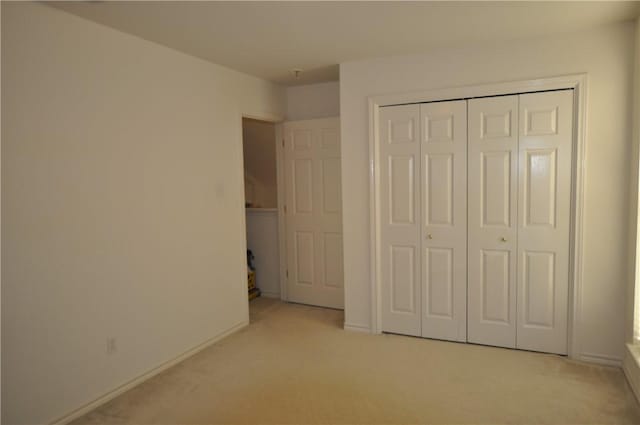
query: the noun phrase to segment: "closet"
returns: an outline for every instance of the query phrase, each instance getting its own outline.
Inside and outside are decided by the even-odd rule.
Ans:
[[[423,337],[563,354],[567,354],[567,334],[573,114],[573,90],[553,91],[381,107],[379,118],[379,179],[381,306],[383,331]]]

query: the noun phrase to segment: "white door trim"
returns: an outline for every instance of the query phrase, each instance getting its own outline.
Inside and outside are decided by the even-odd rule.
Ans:
[[[574,89],[574,147],[572,165],[572,185],[570,255],[568,342],[568,354],[572,358],[594,362],[594,354],[582,353],[579,336],[581,309],[583,258],[583,229],[585,181],[584,177],[586,137],[587,101],[587,74],[576,74],[564,76],[490,84],[467,86],[368,97],[369,121],[369,174],[370,220],[371,327],[371,333],[382,333],[381,313],[379,257],[380,253],[379,238],[380,227],[379,218],[380,199],[377,195],[380,181],[379,168],[379,108],[383,106],[470,98],[564,89]],[[608,360],[607,364],[618,364],[620,361]]]
[[[280,299],[284,301],[288,301],[287,292],[287,256],[286,233],[285,207],[286,203],[286,189],[284,153],[284,138],[283,121],[276,123],[276,161],[277,183],[277,194],[279,253],[280,287]]]

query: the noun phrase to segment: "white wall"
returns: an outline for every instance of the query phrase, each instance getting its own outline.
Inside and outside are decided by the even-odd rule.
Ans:
[[[638,173],[638,166],[640,163],[639,153],[640,149],[640,17],[635,22],[635,48],[634,87],[634,105],[632,118],[633,130],[631,153],[629,156],[631,163],[630,193],[629,197],[630,201],[630,214],[628,239],[629,245],[628,249],[629,255],[628,273],[627,308],[627,313],[625,329],[626,331],[625,337],[627,342],[632,342],[634,335],[634,312],[640,308],[640,298],[636,292],[637,281],[640,270],[636,255],[639,246],[640,240],[637,233],[640,216],[638,214],[638,192],[639,188]],[[640,328],[640,323],[635,323],[635,333],[639,333],[637,328]]]
[[[280,298],[280,274],[278,230],[278,215],[277,210],[253,209],[247,209],[246,216],[247,238],[247,249],[251,250],[255,257],[256,279],[256,285],[262,292],[263,296],[274,298]]]
[[[625,23],[576,34],[531,40],[436,51],[429,54],[344,63],[340,68],[340,80],[342,135],[343,214],[345,265],[345,321],[348,326],[370,328],[370,317],[368,133],[367,96],[478,84],[529,79],[587,72],[589,89],[586,158],[586,209],[584,231],[584,285],[581,318],[577,328],[581,342],[580,353],[597,357],[603,360],[619,360],[623,353],[627,267],[627,245],[629,226],[629,196],[631,121],[634,24]]]
[[[1,293],[2,291],[0,289],[0,366],[2,362],[1,354],[2,350],[1,333],[2,325],[1,327],[2,322],[1,317],[2,317],[1,308],[2,300]],[[0,369],[0,424],[2,421],[2,385],[1,366]],[[0,243],[0,287],[1,285],[2,268],[1,265],[2,261],[1,260],[2,257],[1,250],[2,243]],[[1,215],[1,209],[2,211],[1,202],[1,195],[0,197],[0,223],[2,222]],[[0,165],[1,163],[1,142],[2,138],[0,134]],[[2,19],[2,7],[0,7],[0,23]],[[2,128],[2,124],[1,113],[0,116],[0,129]],[[0,68],[0,80],[2,79],[1,66]],[[0,99],[2,92],[0,83]],[[1,239],[1,227],[0,225],[0,241]],[[0,34],[0,46],[1,44],[1,36]],[[0,178],[0,188],[1,186],[1,176]],[[1,174],[1,165],[0,167],[0,176]],[[0,191],[1,194],[1,188]]]
[[[329,82],[323,83],[299,86],[287,87],[286,91],[287,103],[287,112],[286,119],[289,121],[331,117],[340,116],[340,89],[339,82]]]
[[[50,422],[172,358],[248,320],[242,174],[241,113],[268,117],[285,114],[284,90],[272,84],[203,61],[39,4],[2,2],[2,12],[2,342],[2,420],[5,424]],[[117,337],[117,354],[106,355],[106,337]]]
[[[276,150],[275,124],[251,119],[243,119],[243,153],[245,177],[245,198],[247,202],[251,202],[254,206],[265,208],[277,208]]]

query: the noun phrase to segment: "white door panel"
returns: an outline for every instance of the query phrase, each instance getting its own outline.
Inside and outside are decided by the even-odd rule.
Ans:
[[[519,119],[519,140],[518,260],[518,313],[517,348],[563,354],[567,354],[567,337],[570,213],[572,153],[573,103],[573,90],[564,90],[555,92],[520,94]]]
[[[504,250],[482,249],[480,260],[480,298],[478,301],[480,304],[480,322],[509,326],[512,322],[511,285],[511,270],[512,256],[510,250]],[[476,342],[484,342],[479,335]]]
[[[516,344],[516,272],[517,207],[518,96],[489,97],[468,100],[469,129],[468,142],[468,317],[468,342],[514,348]]]
[[[378,159],[379,171],[379,212],[382,330],[409,335],[563,354],[567,354],[567,329],[573,109],[573,90],[385,107],[380,108]],[[300,209],[317,201],[301,198]],[[327,251],[324,245],[308,256]],[[305,136],[301,134],[299,146],[306,147]],[[323,194],[322,202],[330,206],[332,201]],[[301,171],[301,186],[308,174]]]
[[[467,265],[466,240],[467,236],[466,215],[467,131],[466,100],[420,104],[420,114],[422,134],[420,150],[422,159],[421,185],[422,266],[422,336],[455,341],[466,341],[466,293]]]
[[[313,182],[312,159],[308,158],[304,158],[300,159],[294,159],[291,164],[292,166],[292,173],[293,195],[294,199],[292,203],[295,214],[312,214],[313,210]]]
[[[380,247],[382,329],[384,331],[417,336],[421,336],[420,302],[421,298],[420,275],[420,229],[419,222],[420,194],[418,188],[420,176],[420,107],[416,105],[386,107],[380,108],[380,144],[379,148],[380,168],[380,230],[381,234]]]
[[[285,217],[287,240],[287,301],[336,308],[344,308],[341,206],[341,183],[339,121],[338,117],[325,119],[288,122],[284,123],[285,147],[286,212]]]

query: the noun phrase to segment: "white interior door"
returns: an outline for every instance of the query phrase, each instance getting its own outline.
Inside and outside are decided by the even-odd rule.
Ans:
[[[415,105],[380,107],[379,123],[380,139],[379,151],[380,165],[379,181],[380,223],[380,258],[382,331],[417,336],[421,336],[420,238],[421,234],[420,219],[420,194],[419,190],[420,170],[420,105]]]
[[[563,354],[567,354],[567,337],[570,213],[572,154],[573,105],[573,89],[551,92],[524,94],[519,98],[519,150],[518,253],[518,303],[517,348]]]
[[[379,215],[382,330],[403,334],[563,354],[567,354],[567,333],[573,106],[573,90],[419,104],[381,107],[379,118]]]
[[[516,277],[517,209],[518,113],[518,95],[475,99],[468,100],[469,130],[468,151],[468,342],[514,348],[516,344]]]
[[[421,134],[421,180],[420,184],[422,204],[421,212],[422,236],[422,309],[422,325],[421,336],[456,341],[466,341],[467,255],[467,159],[467,108],[465,100],[420,104]]]
[[[285,182],[286,187],[285,220],[287,247],[287,301],[341,309],[344,305],[341,185],[340,142],[339,117],[291,122],[284,123],[285,151]]]

